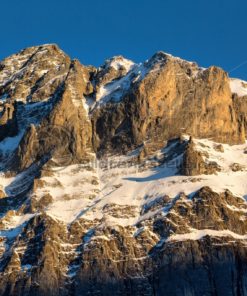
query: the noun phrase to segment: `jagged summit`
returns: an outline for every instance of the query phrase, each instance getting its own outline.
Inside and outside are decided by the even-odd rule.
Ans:
[[[122,68],[126,70],[127,72],[133,67],[135,63],[132,61],[127,59],[122,56],[115,56],[111,58],[106,60],[104,65],[101,67],[111,67],[115,69],[116,70],[121,70]]]
[[[70,65],[70,59],[64,52],[59,49],[57,45],[46,45],[42,46],[37,46],[28,48],[23,50],[19,53],[11,56],[5,59],[1,62],[0,83],[1,88],[0,95],[1,96],[12,101],[30,101],[45,100],[49,98],[50,93],[50,89],[54,90],[65,77],[66,73]]]
[[[173,56],[172,54],[164,52],[165,51],[159,51],[155,53],[148,61],[152,60],[157,61],[159,61],[171,59],[177,59],[182,60],[181,58]]]
[[[0,64],[0,295],[56,296],[61,295],[172,295],[228,295],[231,290],[233,295],[244,296],[246,291],[247,187],[247,109],[245,89],[245,82],[229,78],[226,72],[217,67],[202,69],[198,65],[159,51],[146,62],[137,64],[121,56],[110,58],[99,68],[83,65],[77,60],[72,60],[54,44],[28,48],[3,60]]]

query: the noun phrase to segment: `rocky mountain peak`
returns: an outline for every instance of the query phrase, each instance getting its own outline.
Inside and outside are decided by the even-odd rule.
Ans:
[[[116,70],[120,70],[124,68],[126,71],[127,72],[132,68],[135,63],[132,61],[127,59],[122,56],[115,56],[105,61],[105,64],[101,67],[106,68],[110,67],[115,69]]]
[[[162,51],[158,51],[158,52],[154,54],[151,58],[146,61],[145,64],[149,67],[153,67],[158,64],[161,65],[165,65],[165,64],[170,62],[171,63],[179,64],[180,66],[186,70],[189,68],[193,71],[195,72],[203,69],[198,66],[197,63],[188,61],[178,57],[172,55],[168,53],[166,53]]]
[[[20,52],[5,59],[1,63],[0,82],[1,88],[0,95],[2,99],[0,100],[31,102],[36,102],[42,100],[47,100],[51,94],[59,85],[65,77],[70,65],[70,58],[55,45],[45,45],[43,46],[37,46],[25,49]]]
[[[239,296],[245,295],[246,283],[247,188],[246,184],[247,164],[246,152],[247,110],[244,81],[229,78],[225,71],[215,66],[204,69],[195,64],[159,51],[145,63],[137,64],[120,56],[109,59],[99,68],[83,65],[77,60],[72,60],[54,44],[28,48],[3,60],[0,64],[0,289],[0,295],[146,295],[204,295],[206,290],[211,295],[230,295],[229,290]]]

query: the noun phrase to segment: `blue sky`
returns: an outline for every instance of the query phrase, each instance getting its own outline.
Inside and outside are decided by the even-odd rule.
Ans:
[[[186,0],[90,0],[44,0],[40,1],[28,0],[2,0],[0,4],[1,18],[0,16],[1,34],[0,59],[1,59],[26,47],[46,43],[56,43],[73,58],[78,58],[82,63],[100,65],[106,58],[120,54],[137,62],[145,60],[157,51],[161,50],[186,59],[196,61],[202,66],[217,65],[222,67],[234,77],[239,77],[247,80],[247,0],[241,0]]]

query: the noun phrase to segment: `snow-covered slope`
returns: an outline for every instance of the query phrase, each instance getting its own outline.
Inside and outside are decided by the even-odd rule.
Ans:
[[[88,172],[86,174],[90,182],[93,178],[99,185],[94,185],[94,193],[95,197],[90,196],[90,200],[86,207],[80,204],[80,211],[85,213],[80,216],[86,219],[101,219],[108,220],[120,225],[134,225],[147,216],[140,216],[141,209],[145,204],[149,203],[162,196],[168,196],[173,200],[179,193],[183,192],[187,195],[192,194],[204,186],[209,186],[215,191],[220,193],[227,189],[235,195],[242,197],[247,196],[247,185],[244,180],[247,178],[247,154],[243,153],[247,150],[247,144],[234,146],[224,145],[224,152],[215,151],[214,147],[218,144],[208,140],[196,140],[197,148],[205,153],[209,154],[208,160],[212,161],[216,161],[221,168],[221,172],[216,175],[204,175],[198,176],[195,180],[190,177],[181,176],[179,173],[178,163],[166,163],[142,170],[137,164],[131,165],[129,164],[133,156],[122,157],[111,157],[106,160],[114,168],[102,167],[100,160],[98,164],[99,168],[96,173],[91,176]],[[73,197],[74,190],[79,196],[82,193],[76,188],[74,184],[78,184],[77,177],[84,183],[79,190],[84,190],[83,200],[85,201],[85,195],[90,194],[89,188],[83,177],[84,172],[80,173],[79,168],[74,168],[77,173],[68,178],[69,183],[62,179],[60,182],[64,185],[63,195],[68,190]],[[125,218],[113,218],[110,211],[103,211],[106,205],[115,205],[126,209]],[[66,214],[63,213],[59,207],[54,206],[51,211],[62,220],[66,218]],[[236,163],[241,166],[241,170],[237,172],[232,172],[232,165]],[[128,216],[128,206],[133,207],[131,211],[131,217]],[[159,154],[166,153],[165,149],[157,152]],[[67,212],[68,208],[65,203],[63,207]],[[68,177],[66,169],[63,173]],[[176,156],[177,160],[183,156]],[[60,178],[55,176],[56,181]]]
[[[221,193],[228,189],[235,195],[243,198],[247,197],[247,185],[245,181],[247,177],[247,144],[230,146],[226,144],[221,145],[207,139],[195,139],[196,149],[206,155],[206,161],[216,162],[220,167],[220,172],[212,175],[199,175],[195,177],[183,176],[179,173],[179,168],[182,158],[182,154],[175,155],[171,160],[160,164],[157,159],[163,159],[167,153],[173,149],[173,144],[156,152],[143,164],[137,164],[137,151],[132,152],[127,156],[115,156],[102,160],[92,161],[91,166],[86,168],[82,165],[73,165],[66,167],[56,168],[50,176],[41,177],[38,185],[32,197],[38,202],[44,196],[48,194],[52,197],[52,202],[44,210],[51,216],[69,224],[80,218],[88,220],[99,220],[103,223],[114,225],[135,225],[144,219],[148,219],[157,214],[157,210],[148,214],[142,214],[142,209],[163,196],[168,196],[171,201],[176,199],[182,192],[186,195],[191,196],[201,188],[207,186],[216,192]],[[3,188],[4,192],[13,190],[17,181],[21,177],[18,175],[14,178],[7,178],[2,176],[1,184],[6,184]],[[167,208],[160,208],[159,212],[165,214]],[[220,145],[221,150],[216,149]]]
[[[240,97],[246,96],[247,94],[247,82],[239,79],[232,79],[234,78],[230,79],[230,85],[232,93],[235,93],[236,94]]]
[[[118,71],[119,70],[124,69],[128,72],[134,66],[134,62],[125,58],[121,56],[116,56],[110,59],[106,60],[105,65],[107,67],[112,67],[116,70]]]

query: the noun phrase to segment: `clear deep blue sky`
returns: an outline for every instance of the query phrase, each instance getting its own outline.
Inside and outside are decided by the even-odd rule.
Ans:
[[[241,0],[151,0],[50,0],[0,0],[0,8],[1,14],[0,19],[1,35],[0,58],[1,59],[26,47],[46,43],[56,43],[73,58],[77,58],[83,63],[99,66],[106,58],[120,54],[137,62],[145,60],[157,51],[162,50],[189,60],[197,61],[201,66],[218,65],[231,72],[231,76],[247,79],[247,0]]]

